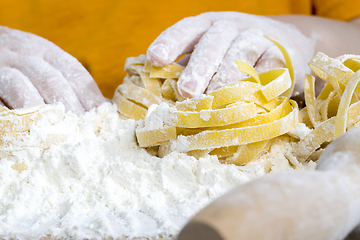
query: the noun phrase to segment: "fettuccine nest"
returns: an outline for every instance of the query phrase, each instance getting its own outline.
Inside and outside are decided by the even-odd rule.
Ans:
[[[271,144],[272,140],[280,136],[288,136],[295,144],[292,156],[287,156],[291,164],[317,159],[326,145],[348,129],[357,126],[360,114],[360,103],[358,97],[360,90],[357,86],[360,73],[356,73],[360,68],[360,56],[346,55],[333,59],[320,52],[309,62],[310,69],[327,83],[320,95],[316,99],[314,88],[315,78],[309,75],[305,75],[305,101],[307,106],[300,111],[297,103],[289,98],[294,85],[294,75],[291,61],[286,50],[276,40],[268,38],[276,44],[283,53],[286,63],[286,68],[274,69],[264,73],[258,74],[253,67],[244,62],[237,61],[239,70],[250,75],[249,78],[227,85],[213,92],[191,99],[184,99],[179,93],[177,87],[177,80],[184,68],[176,63],[163,67],[157,67],[150,64],[144,54],[127,60],[125,69],[128,73],[123,82],[116,90],[113,101],[117,104],[118,110],[122,115],[140,121],[136,133],[137,141],[140,146],[155,151],[159,158],[174,150],[198,157],[206,155],[217,155],[222,162],[243,165],[259,157]],[[300,123],[304,123],[309,129],[309,133],[303,139],[290,132]]]

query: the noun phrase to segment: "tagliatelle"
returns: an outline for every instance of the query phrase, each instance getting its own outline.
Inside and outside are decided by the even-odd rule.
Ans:
[[[123,84],[120,85],[117,89],[117,90],[121,92],[123,96],[129,99],[139,103],[147,107],[149,107],[153,104],[159,104],[163,101],[162,100],[159,96],[150,91],[144,88],[140,87],[139,87],[130,81],[126,79],[124,79]]]
[[[330,93],[327,99],[322,102],[321,109],[321,119],[322,121],[326,121],[328,119],[329,115],[329,108],[331,101],[333,101],[334,98],[338,96],[336,92],[334,91]]]
[[[183,141],[187,141],[189,143],[186,149],[183,150],[184,152],[197,149],[204,149],[217,148],[226,146],[230,146],[246,144],[270,139],[279,136],[288,132],[294,128],[298,123],[298,110],[296,102],[292,101],[293,107],[294,107],[292,112],[286,116],[276,121],[270,123],[248,127],[240,128],[236,128],[221,130],[208,131],[204,131],[198,134],[186,137]]]
[[[161,96],[161,83],[160,79],[156,78],[150,78],[150,74],[145,72],[140,72],[140,76],[146,89],[154,93],[155,95],[160,96]]]
[[[232,156],[237,152],[239,146],[231,146],[229,147],[225,147],[217,148],[209,152],[210,155],[216,155],[220,158]]]
[[[255,102],[256,100],[254,93],[255,92],[261,88],[261,84],[254,83],[246,81],[241,81],[236,84],[231,84],[223,87],[210,93],[209,94],[209,95],[214,97],[212,108],[215,108],[236,102],[238,101]]]
[[[323,146],[337,138],[347,130],[358,125],[360,118],[360,102],[357,94],[360,94],[360,88],[358,84],[360,80],[360,56],[352,55],[344,55],[333,59],[322,53],[318,53],[308,64],[314,72],[327,83],[316,100],[314,98],[315,93],[313,87],[306,86],[313,83],[313,79],[307,76],[305,80],[305,87],[307,111],[303,111],[302,117],[305,122],[307,115],[311,120],[313,129],[305,138],[301,140],[293,152],[294,156],[302,163],[317,156],[321,153]],[[322,116],[319,123],[319,114]],[[317,109],[317,105],[322,106]]]
[[[157,67],[152,65],[150,69],[150,78],[179,78],[179,77],[181,73],[184,69],[185,68],[179,65],[180,64],[173,63],[172,64],[164,66],[165,67]]]
[[[146,115],[147,111],[148,110],[134,103],[127,99],[117,90],[116,90],[114,95],[113,100],[116,104],[119,112],[128,117],[133,119],[138,120],[143,119]]]
[[[335,117],[333,117],[321,123],[313,130],[302,140],[300,142],[294,151],[294,154],[300,162],[305,162],[310,155],[323,144],[323,143],[332,141],[334,139],[335,123]]]
[[[351,70],[355,72],[359,70],[360,68],[360,56],[351,54],[345,54],[335,58],[337,60],[342,63],[347,67],[351,69]]]
[[[287,115],[290,114],[294,107],[296,107],[296,103],[293,101],[289,101],[285,98],[283,98],[278,104],[278,106],[271,111],[266,113],[260,114],[259,114],[255,117],[235,124],[223,127],[224,128],[223,129],[231,127],[232,128],[237,128],[254,126],[269,123],[278,120]]]
[[[177,81],[173,79],[169,78],[165,80],[160,89],[161,95],[165,98],[173,101],[177,101],[178,97],[179,99],[179,94],[176,89],[176,87]]]
[[[180,111],[196,111],[198,112],[202,110],[208,110],[212,108],[213,102],[214,97],[210,95],[202,95],[201,97],[189,99],[186,100],[181,102],[176,102],[176,103],[175,107]]]
[[[136,130],[136,134],[138,142],[141,147],[148,147],[155,146],[159,145],[164,142],[173,139],[175,139],[177,135],[176,132],[176,128],[172,126],[167,126],[165,127],[152,130]]]
[[[258,74],[253,67],[244,62],[237,61],[239,71],[249,74],[249,78],[224,86],[219,89],[208,94],[191,99],[185,99],[181,97],[177,89],[177,79],[184,68],[175,63],[162,67],[153,66],[140,55],[138,60],[133,58],[127,62],[128,79],[135,79],[131,81],[124,81],[123,87],[119,86],[113,100],[118,106],[118,111],[124,115],[137,120],[145,117],[146,107],[160,99],[155,97],[160,93],[163,102],[175,102],[175,107],[171,104],[168,108],[154,108],[151,113],[147,113],[149,117],[140,124],[136,131],[137,143],[142,147],[150,147],[159,146],[158,155],[163,156],[169,153],[173,148],[198,158],[207,154],[217,155],[222,162],[242,165],[257,158],[268,145],[268,140],[284,134],[293,129],[298,123],[298,108],[297,103],[283,96],[293,88],[293,71],[290,59],[285,50],[278,42],[274,42],[284,53],[288,68],[274,69],[264,73]],[[127,93],[131,88],[136,94]],[[139,99],[139,95],[144,96],[146,100]],[[138,88],[142,88],[147,91],[141,92]],[[130,66],[131,61],[135,66]],[[148,121],[154,121],[151,125]]]
[[[176,102],[176,109],[172,113],[178,120],[172,122],[172,127],[177,128],[176,139],[172,134],[172,140],[161,146],[182,145],[176,148],[198,157],[207,154],[217,155],[222,162],[242,165],[257,158],[266,147],[268,141],[293,129],[299,121],[306,124],[312,131],[305,137],[299,138],[298,143],[294,143],[293,160],[303,162],[316,159],[321,153],[324,146],[349,129],[358,125],[360,118],[360,104],[359,100],[360,88],[357,84],[360,80],[360,57],[353,55],[344,55],[333,59],[320,52],[309,62],[310,68],[327,83],[318,97],[315,98],[314,76],[306,75],[305,80],[305,99],[307,107],[298,112],[296,103],[280,96],[288,96],[294,84],[293,79],[294,74],[289,56],[285,52],[284,56],[289,66],[288,69],[275,69],[259,75],[249,64],[238,61],[239,70],[251,76],[241,81],[224,86],[204,97],[180,102],[174,93],[172,99]],[[238,115],[233,115],[235,111],[234,106],[241,102],[256,104],[258,108],[254,116],[247,119],[240,119]],[[168,84],[163,86],[168,86],[166,93],[176,92],[172,89],[176,82],[175,78]],[[137,62],[137,66],[128,69],[140,69]],[[238,123],[231,123],[238,117]],[[151,70],[151,65],[146,67]]]
[[[236,61],[238,67],[240,71],[249,75],[253,78],[254,78],[255,82],[260,84],[260,80],[259,76],[256,71],[252,66],[247,63],[243,61]]]
[[[289,73],[292,83],[289,89],[286,90],[286,91],[281,95],[289,98],[291,95],[295,85],[295,75],[291,59],[287,51],[283,45],[280,42],[273,38],[269,36],[265,35],[264,37],[265,37],[275,44],[280,50],[284,56],[286,68],[289,70]]]
[[[225,163],[240,165],[244,165],[254,160],[267,148],[269,141],[270,140],[266,140],[262,141],[238,146],[237,151],[230,157],[222,161]]]
[[[317,111],[316,101],[315,96],[315,79],[313,76],[306,74],[305,77],[304,89],[305,99],[306,103],[308,103],[307,107],[307,111],[309,115],[310,121],[311,121],[313,126],[319,125],[321,116],[320,115]]]
[[[283,93],[291,87],[292,82],[289,73],[288,69],[273,69],[260,75],[260,79],[263,80],[262,83],[264,86],[259,90],[258,91],[260,95],[260,91],[264,97],[265,97],[267,101],[270,101],[276,97],[277,97]],[[255,95],[257,94],[256,92]]]
[[[270,101],[284,93],[288,89],[291,87],[291,80],[288,69],[274,69],[267,72],[258,75],[260,80],[261,84],[251,82],[252,77],[243,80],[235,84],[230,84],[223,87],[213,92],[209,93],[209,95],[214,96],[213,108],[224,105],[232,103],[238,101],[246,101],[253,102],[261,106],[267,105]]]
[[[331,83],[334,79],[337,86],[339,82],[340,84],[346,85],[348,81],[352,76],[355,73],[350,69],[348,68],[339,61],[340,60],[333,59],[324,54],[319,52],[316,55],[309,63],[309,66],[316,75],[325,81],[329,83]]]
[[[342,134],[346,131],[346,125],[348,109],[354,92],[360,80],[360,72],[356,72],[348,82],[348,83],[345,90],[340,102],[338,110],[338,113],[336,117],[335,128],[335,138],[339,137]]]
[[[237,102],[228,107],[219,109],[211,110],[204,109],[199,112],[187,111],[180,111],[174,112],[178,120],[173,124],[178,127],[192,128],[207,127],[222,126],[232,124],[246,120],[255,117],[257,113],[257,106],[253,103]]]

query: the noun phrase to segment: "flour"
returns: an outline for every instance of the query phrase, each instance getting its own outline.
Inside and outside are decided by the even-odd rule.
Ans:
[[[294,171],[284,154],[291,151],[291,143],[278,139],[267,153],[261,156],[259,160],[242,167],[232,165],[220,164],[216,156],[208,156],[198,159],[175,151],[162,158],[155,157],[137,145],[134,132],[138,123],[133,120],[120,120],[115,104],[105,103],[99,107],[88,112],[82,118],[67,112],[64,120],[54,125],[41,121],[30,129],[32,138],[46,139],[46,134],[61,134],[66,137],[63,142],[51,145],[48,149],[34,147],[17,150],[2,156],[0,162],[0,238],[35,239],[48,235],[59,238],[68,238],[77,239],[127,236],[132,237],[150,237],[155,236],[174,237],[191,217],[217,197],[234,187],[265,174],[265,165],[270,161],[272,171]],[[11,167],[16,163],[26,163],[27,169],[19,173]],[[312,163],[298,167],[302,169],[313,169],[315,164]]]

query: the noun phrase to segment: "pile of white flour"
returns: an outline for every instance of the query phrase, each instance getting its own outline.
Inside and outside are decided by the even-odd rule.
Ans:
[[[54,237],[75,239],[128,236],[133,237],[149,237],[153,236],[174,237],[191,217],[210,202],[233,187],[265,174],[264,166],[267,161],[271,162],[273,172],[295,170],[283,155],[291,150],[291,143],[279,140],[272,145],[271,149],[256,162],[240,167],[233,165],[220,164],[215,156],[204,157],[198,160],[183,153],[173,152],[162,159],[152,155],[137,145],[134,132],[137,123],[132,120],[120,120],[115,104],[106,103],[80,117],[67,113],[63,121],[53,125],[41,122],[31,128],[31,135],[35,138],[43,138],[48,133],[58,133],[66,136],[66,140],[47,149],[33,147],[0,155],[0,237],[33,238],[49,235]],[[11,167],[16,163],[26,163],[27,169],[20,172]],[[316,164],[311,162],[307,165],[300,165],[297,169],[313,169]]]

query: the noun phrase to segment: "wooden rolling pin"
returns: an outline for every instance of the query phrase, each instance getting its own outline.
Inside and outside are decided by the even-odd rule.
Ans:
[[[222,196],[206,207],[187,223],[178,236],[177,240],[283,240],[290,240],[294,239],[305,240],[327,240],[344,239],[360,222],[360,128],[354,128],[341,136],[327,147],[318,162],[317,171],[310,171],[276,174],[271,174],[240,186]]]

